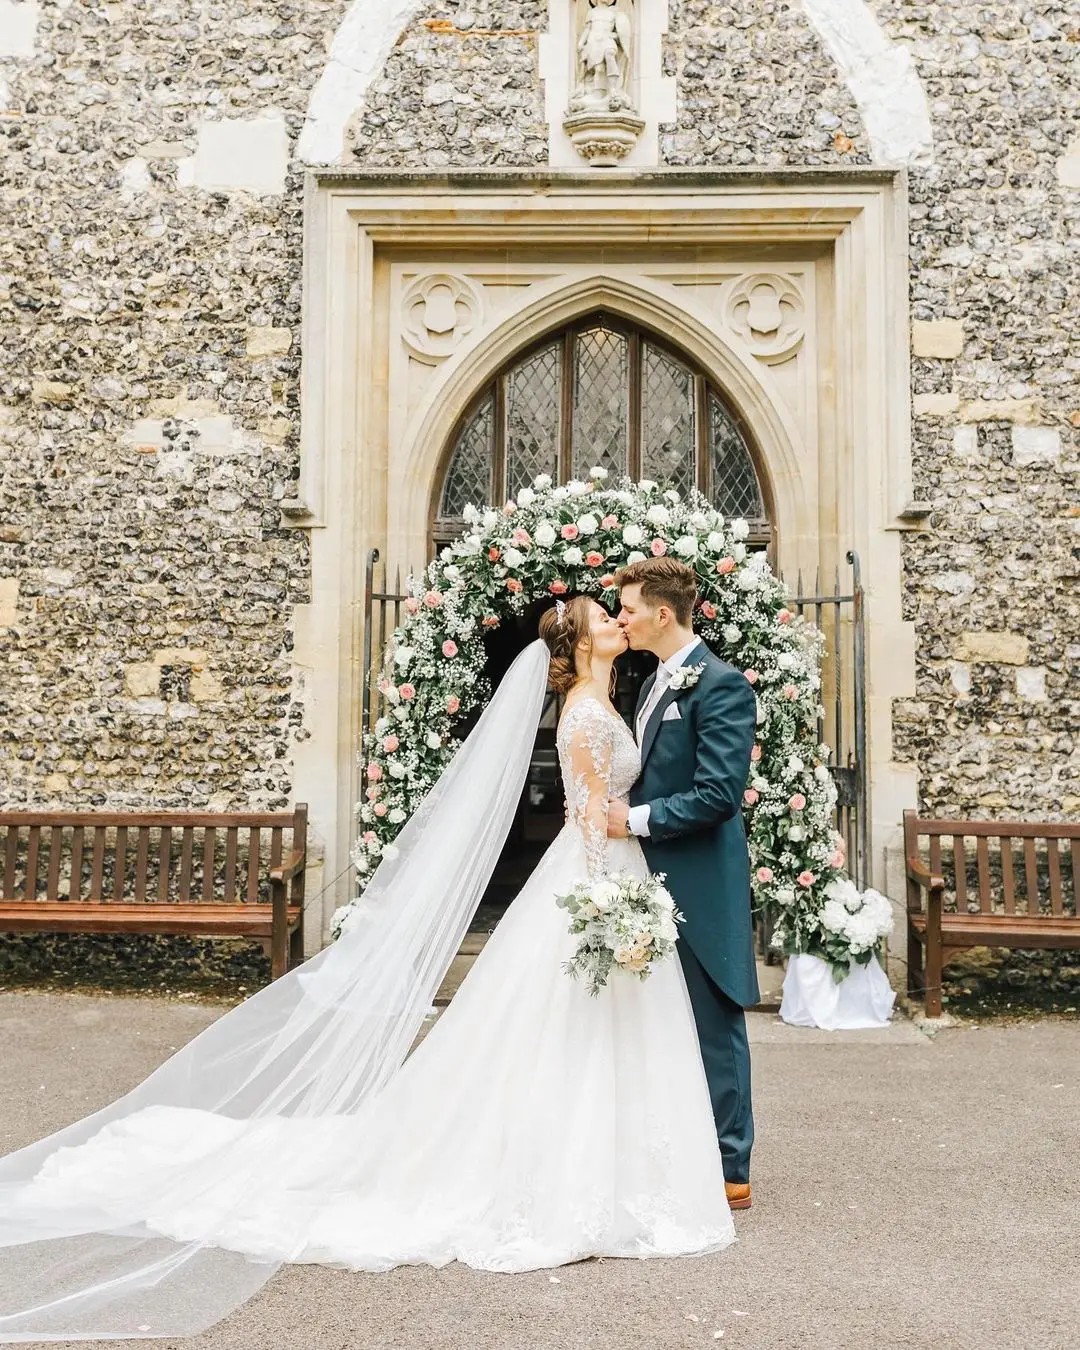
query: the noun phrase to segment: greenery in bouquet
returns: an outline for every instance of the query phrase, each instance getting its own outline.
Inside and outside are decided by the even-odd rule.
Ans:
[[[563,965],[567,975],[585,980],[590,995],[597,996],[614,968],[646,980],[655,964],[672,956],[677,936],[676,924],[685,917],[676,910],[672,896],[663,885],[664,875],[640,876],[620,872],[579,883],[570,892],[556,897],[556,905],[570,913],[569,933],[580,938],[574,956]]]

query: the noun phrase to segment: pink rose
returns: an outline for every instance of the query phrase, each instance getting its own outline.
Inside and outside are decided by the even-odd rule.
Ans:
[[[805,870],[799,874],[797,880],[798,884],[804,887],[810,887],[816,879],[815,874],[809,870]]]
[[[378,786],[372,783],[366,790],[366,796],[368,800],[374,802],[378,797],[380,790]]]
[[[758,881],[763,884],[767,883],[773,880],[774,874],[772,870],[766,866],[762,866],[757,869],[756,876]]]
[[[650,551],[654,557],[659,557],[667,554],[667,543],[662,539],[655,537],[650,546]]]
[[[610,514],[603,517],[601,524],[602,528],[607,529],[612,529],[618,527],[619,521],[615,515]]]
[[[415,688],[411,683],[406,683],[399,686],[399,693],[401,698],[406,701],[413,699],[416,692]]]
[[[844,850],[838,848],[829,858],[829,865],[834,868],[839,870],[844,866],[845,860],[845,855]]]
[[[384,817],[387,813],[388,809],[386,803],[378,802],[373,809],[375,815],[380,818]]]
[[[789,623],[792,617],[793,617],[791,612],[785,608],[780,610],[776,616],[777,622],[783,625]]]
[[[591,567],[597,567],[603,564],[604,560],[603,555],[595,551],[590,551],[585,557],[586,564]]]
[[[410,615],[414,615],[419,611],[420,603],[416,597],[410,596],[405,601],[405,606],[406,610]]]
[[[375,783],[381,780],[383,776],[383,771],[381,766],[377,763],[371,763],[367,769],[367,776],[370,783]]]
[[[446,712],[451,715],[457,713],[460,707],[460,699],[455,695],[450,695],[447,699],[445,704]]]
[[[377,836],[374,831],[368,831],[364,832],[363,837],[364,842],[368,844],[372,844],[377,842]]]
[[[737,564],[732,557],[726,556],[718,561],[715,570],[721,575],[725,575],[735,570]]]
[[[522,546],[529,546],[533,542],[527,530],[523,528],[518,528],[513,531],[512,541],[515,545]]]
[[[560,595],[565,594],[568,590],[567,584],[561,580],[553,580],[548,587],[549,592],[556,595]]]
[[[442,645],[442,653],[446,658],[451,659],[455,657],[458,653],[458,648],[456,644],[453,640],[447,639]]]
[[[522,583],[518,578],[509,578],[506,582],[507,589],[512,593],[516,594],[521,592],[523,588]]]
[[[762,754],[762,748],[759,744],[755,744],[752,749],[751,754],[751,761],[756,762],[760,761]]]
[[[579,533],[577,524],[569,523],[562,526],[560,533],[563,539],[571,541],[577,538]]]
[[[792,811],[801,812],[806,807],[806,799],[803,794],[797,792],[791,796],[788,803],[789,807]]]
[[[704,618],[708,620],[716,619],[717,611],[714,605],[710,602],[706,600],[701,602],[701,612]]]
[[[391,754],[397,751],[399,747],[399,738],[395,735],[389,735],[382,741],[382,749],[387,754]]]
[[[756,669],[750,668],[745,671],[744,675],[748,682],[753,685],[759,680],[759,675]]]
[[[783,689],[784,696],[790,700],[795,700],[798,696],[798,692],[797,687],[793,684],[789,683],[784,686]]]
[[[500,620],[497,616],[487,615],[482,620],[482,627],[491,629],[498,628],[500,624]]]
[[[441,593],[435,590],[429,590],[424,597],[424,603],[431,608],[438,608],[442,603],[443,597]]]
[[[497,562],[501,555],[500,550],[494,546],[488,549],[488,559],[492,562]]]
[[[753,788],[748,788],[744,791],[743,800],[746,805],[751,806],[755,804],[758,800],[759,796],[758,792]]]
[[[512,500],[510,500],[505,503],[503,510],[504,514],[508,516],[513,514],[517,509],[517,504]]]
[[[615,583],[614,575],[610,574],[607,574],[601,578],[601,586],[605,589],[610,589]]]

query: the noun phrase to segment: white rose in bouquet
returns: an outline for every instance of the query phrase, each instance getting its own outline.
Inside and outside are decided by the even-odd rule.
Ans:
[[[394,662],[403,671],[407,669],[414,655],[414,649],[407,647],[402,647],[397,649],[394,655]]]
[[[718,554],[722,552],[725,546],[725,540],[723,535],[717,531],[709,532],[706,542],[706,545],[709,551],[714,554]]]
[[[577,496],[584,495],[588,490],[588,484],[579,480],[569,480],[565,486],[567,495],[572,496]]]
[[[535,499],[536,494],[530,487],[524,487],[519,490],[517,497],[517,502],[520,507],[526,507],[532,503]]]
[[[677,505],[681,500],[681,495],[677,490],[669,489],[663,493],[666,500],[670,502],[673,505]]]
[[[590,894],[593,904],[600,913],[606,912],[619,897],[619,887],[612,881],[601,881],[591,887]]]
[[[546,548],[554,544],[557,534],[555,527],[551,522],[545,520],[540,522],[535,529],[534,536],[535,542],[540,546]]]
[[[484,531],[491,531],[499,523],[500,517],[499,512],[493,509],[489,509],[483,514],[482,524]]]
[[[585,536],[591,535],[595,533],[599,527],[599,522],[596,516],[589,514],[585,514],[577,520],[577,527],[580,535]]]
[[[627,556],[627,563],[630,564],[644,560],[646,556],[645,554],[639,551],[631,551]]]
[[[741,629],[734,625],[724,625],[722,632],[725,642],[731,645],[737,644],[741,639],[743,634]]]
[[[589,472],[591,480],[602,482],[607,479],[609,475],[607,469],[598,465],[592,467]]]
[[[670,913],[675,907],[674,900],[669,890],[663,886],[657,886],[654,892],[654,898],[656,903],[661,909]]]
[[[534,479],[533,486],[537,491],[544,491],[551,487],[553,481],[551,476],[547,474],[541,474]]]
[[[703,512],[694,512],[690,517],[690,524],[692,528],[699,532],[706,530],[709,524],[709,519]]]
[[[819,916],[820,923],[825,930],[839,935],[847,931],[849,916],[848,912],[843,902],[834,898],[828,898],[822,906]]]
[[[645,516],[646,521],[658,527],[666,526],[670,521],[670,512],[667,507],[657,503],[652,506],[646,511]]]
[[[565,562],[572,566],[576,566],[580,565],[583,559],[583,554],[581,549],[575,546],[571,546],[564,549],[562,556]]]
[[[681,537],[675,541],[674,548],[675,552],[682,557],[691,559],[696,557],[698,552],[698,541],[696,537],[691,535]]]
[[[749,534],[749,526],[746,520],[740,518],[732,521],[730,527],[733,538],[737,540],[745,540]]]
[[[524,555],[517,549],[513,547],[508,547],[503,552],[503,560],[509,568],[519,568],[524,560]]]
[[[630,547],[635,547],[644,541],[645,535],[641,527],[635,524],[630,524],[625,526],[622,532],[623,543]]]

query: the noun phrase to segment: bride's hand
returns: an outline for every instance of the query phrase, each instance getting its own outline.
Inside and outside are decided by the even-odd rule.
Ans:
[[[629,808],[625,802],[615,800],[608,802],[607,833],[609,838],[627,838],[626,828],[629,812]]]

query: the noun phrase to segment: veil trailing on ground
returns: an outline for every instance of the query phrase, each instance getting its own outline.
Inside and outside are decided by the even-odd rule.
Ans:
[[[256,1293],[280,1265],[259,1257],[255,1238],[248,1254],[162,1236],[151,1227],[156,1208],[165,1212],[179,1199],[209,1195],[238,1215],[266,1187],[309,1187],[313,1213],[334,1181],[335,1160],[318,1147],[320,1120],[353,1115],[401,1068],[492,873],[518,804],[542,711],[549,663],[547,647],[537,640],[519,655],[474,729],[397,840],[397,855],[382,862],[336,943],[221,1017],[124,1097],[89,1117],[0,1160],[0,1342],[196,1335]],[[125,1125],[137,1114],[173,1108],[215,1113],[221,1130],[199,1128],[197,1145],[183,1156],[164,1155],[150,1185],[138,1185],[120,1194],[70,1188],[56,1175],[57,1159],[103,1132],[122,1151]],[[297,1149],[281,1159],[271,1175],[255,1175],[245,1159],[262,1123],[284,1119],[295,1125]]]

